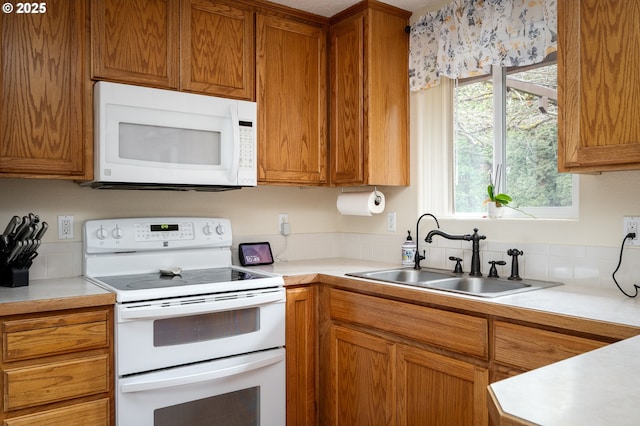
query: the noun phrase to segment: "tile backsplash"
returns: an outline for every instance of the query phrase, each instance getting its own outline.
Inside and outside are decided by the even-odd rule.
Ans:
[[[504,260],[507,265],[498,267],[499,276],[509,277],[511,269],[511,260],[506,251],[512,248],[522,250],[524,254],[518,258],[520,276],[527,278],[564,282],[565,284],[607,287],[615,286],[612,275],[618,263],[620,248],[608,247],[543,244],[530,244],[518,242],[508,243],[482,241],[480,245],[483,274],[488,274],[490,260]],[[244,242],[269,241],[276,261],[290,261],[339,257],[401,264],[401,246],[406,237],[399,235],[388,235],[349,233],[308,233],[304,234],[292,234],[286,237],[276,234],[235,236],[233,246],[233,260],[237,262],[237,245]],[[43,243],[30,271],[30,279],[59,278],[82,275],[82,242],[77,242]],[[464,241],[454,241],[438,238],[431,244],[421,243],[419,249],[426,251],[426,259],[421,265],[443,269],[452,269],[454,264],[448,258],[452,256],[463,258],[463,270],[468,271],[471,260],[471,243]],[[640,282],[640,269],[635,266],[640,264],[640,249],[626,246],[623,254],[621,267],[615,277],[623,288],[633,288],[631,284]]]

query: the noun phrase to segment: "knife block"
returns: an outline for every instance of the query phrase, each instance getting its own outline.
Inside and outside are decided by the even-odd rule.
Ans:
[[[17,268],[9,265],[4,268],[0,274],[0,285],[4,287],[18,287],[27,286],[29,283],[29,268]]]

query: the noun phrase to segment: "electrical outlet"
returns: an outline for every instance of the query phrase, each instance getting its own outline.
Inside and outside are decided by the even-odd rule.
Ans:
[[[390,232],[395,232],[396,230],[396,212],[389,212],[387,215],[387,231]]]
[[[290,231],[289,219],[287,213],[280,213],[278,216],[278,231],[279,231],[281,235],[285,236],[289,235]]]
[[[636,237],[632,239],[627,239],[626,242],[627,245],[640,245],[640,235],[638,235],[638,227],[640,223],[640,217],[631,217],[625,216],[624,218],[623,227],[624,237],[630,233],[635,233]]]
[[[64,215],[66,216],[58,216],[58,239],[62,240],[67,239],[74,239],[74,216]]]

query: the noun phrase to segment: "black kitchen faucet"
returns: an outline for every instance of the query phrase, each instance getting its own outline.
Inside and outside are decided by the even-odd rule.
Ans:
[[[430,231],[424,241],[431,244],[433,236],[438,235],[451,240],[459,240],[472,241],[472,258],[470,276],[482,276],[480,263],[479,248],[479,241],[487,238],[486,236],[477,234],[478,229],[474,228],[474,234],[456,235],[448,234],[438,229]]]

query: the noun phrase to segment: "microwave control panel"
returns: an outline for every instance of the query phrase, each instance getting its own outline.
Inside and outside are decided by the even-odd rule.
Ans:
[[[239,121],[239,136],[240,140],[239,153],[238,178],[238,185],[257,185],[257,177],[255,173],[256,168],[255,164],[256,160],[256,155],[255,130],[251,121]]]

